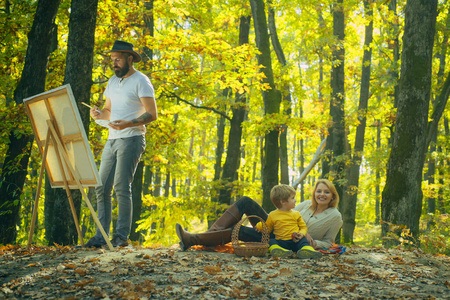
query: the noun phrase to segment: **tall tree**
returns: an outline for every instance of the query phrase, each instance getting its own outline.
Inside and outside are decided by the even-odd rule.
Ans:
[[[137,231],[138,223],[137,223],[141,218],[142,204],[142,200],[144,177],[144,168],[146,168],[145,164],[142,159],[138,164],[135,173],[132,184],[132,203],[133,207],[132,218],[132,222],[129,239],[133,241],[138,241],[142,235]],[[144,14],[144,34],[153,37],[154,35],[154,17],[153,12],[154,4],[154,0],[146,1],[144,3],[146,10]],[[153,49],[145,46],[144,51],[145,55],[143,60],[145,63],[145,71],[151,71],[152,67],[153,59]],[[150,173],[150,169],[148,167],[146,172]]]
[[[242,125],[247,111],[246,102],[246,93],[235,92],[235,102],[232,108],[232,118],[230,122],[230,126],[226,160],[223,167],[222,180],[225,185],[220,191],[219,202],[231,204],[231,194],[232,188],[230,185],[236,178],[237,173],[240,163],[241,153]],[[239,45],[249,44],[249,36],[251,16],[240,16],[239,39]]]
[[[394,107],[397,107],[398,96],[399,94],[398,75],[400,55],[399,34],[399,27],[398,23],[395,18],[394,21],[390,22],[388,29],[390,39],[389,40],[389,46],[392,51],[393,58],[392,63],[392,71],[391,75],[395,83],[394,86],[393,97],[394,103]],[[397,0],[391,0],[388,5],[389,11],[391,11],[394,17],[397,18]]]
[[[256,46],[260,52],[257,56],[258,62],[263,68],[262,71],[265,76],[264,81],[270,88],[262,91],[264,106],[265,116],[270,118],[273,114],[278,114],[280,109],[281,93],[276,88],[274,82],[270,49],[270,42],[267,24],[265,5],[263,0],[250,0],[255,31]],[[270,192],[273,186],[278,184],[279,147],[278,142],[279,133],[277,128],[270,128],[264,139],[264,153],[262,170],[263,208],[267,211],[272,211],[275,207],[270,199]]]
[[[437,149],[437,138],[439,133],[438,126],[436,126],[433,132],[429,133],[432,135],[429,150],[428,171],[426,175],[428,183],[431,188],[435,183],[435,179],[437,162],[433,154]],[[448,40],[448,34],[446,30],[444,30],[443,34],[442,43],[438,43],[442,46],[437,56],[439,57],[439,67],[437,75],[437,86],[439,87],[443,86],[444,73],[446,65],[446,59]],[[432,193],[432,196],[428,198],[427,212],[432,214],[436,214],[436,196],[435,198],[436,193]],[[450,15],[447,13],[445,24],[447,28],[450,28]],[[433,105],[434,109],[438,103],[438,97],[434,98]]]
[[[353,152],[350,166],[348,172],[347,185],[344,194],[343,200],[344,204],[343,217],[343,228],[342,232],[344,243],[353,242],[353,234],[355,226],[356,206],[359,185],[360,169],[364,148],[364,141],[366,125],[366,118],[369,96],[371,68],[371,61],[372,51],[371,46],[373,39],[373,9],[370,0],[363,0],[366,22],[368,22],[365,27],[365,34],[364,41],[361,79],[359,105],[358,110],[358,119],[359,123],[357,127]]]
[[[287,138],[288,134],[288,129],[286,124],[282,124],[279,136],[280,148],[280,183],[285,184],[289,184],[289,173],[288,150],[288,145]],[[275,19],[275,11],[270,3],[268,6],[268,25],[270,32],[271,41],[279,63],[286,68],[287,64],[286,58],[278,36]],[[284,106],[284,113],[288,116],[290,116],[292,111],[291,108],[291,98],[290,85],[287,83],[283,83],[283,87],[281,88],[282,94],[282,99]]]
[[[81,115],[85,130],[89,130],[89,110],[82,107],[81,102],[89,103],[91,94],[93,61],[98,0],[72,0],[69,24],[69,30],[64,84],[70,84]],[[67,217],[71,215],[69,203],[65,189],[46,190],[46,200],[45,204],[46,214],[46,236],[50,246],[54,243],[65,245],[70,244],[76,244],[78,240],[78,236],[73,218]],[[71,191],[76,212],[79,219],[82,199],[82,196],[79,190]],[[49,189],[48,184],[45,189]]]
[[[382,194],[382,235],[387,236],[390,229],[399,236],[405,228],[410,230],[414,237],[418,236],[423,194],[421,188],[423,164],[427,147],[427,131],[431,86],[431,73],[433,48],[437,9],[437,0],[408,0],[405,9],[405,21],[399,90],[398,107],[392,146],[387,168],[386,184]],[[395,244],[395,240],[385,240],[386,245]]]
[[[224,147],[225,127],[226,119],[223,115],[219,115],[221,116],[218,116],[217,125],[217,143],[215,151],[215,156],[216,160],[214,166],[214,181],[219,181],[222,173],[222,158],[224,151]],[[226,98],[229,92],[229,89],[224,89],[223,92],[223,96]]]
[[[376,168],[375,175],[376,179],[375,196],[376,197],[375,202],[375,224],[379,224],[381,219],[380,208],[380,202],[381,197],[380,188],[381,173],[379,169],[380,168]],[[381,146],[381,122],[377,121],[376,132],[376,150],[380,152]]]
[[[332,119],[332,125],[329,129],[329,133],[327,140],[326,150],[331,151],[331,161],[328,175],[335,185],[341,199],[342,199],[344,186],[342,180],[345,168],[346,139],[345,126],[345,113],[344,109],[345,103],[345,50],[344,46],[345,32],[345,26],[344,5],[343,0],[337,0],[333,5],[333,34],[336,40],[332,52],[333,61],[331,73],[331,79],[330,83],[332,91],[330,103],[330,115]],[[342,207],[342,202],[340,202],[340,207]]]
[[[51,51],[52,40],[56,35],[55,17],[61,0],[40,0],[37,5],[36,11],[32,27],[28,35],[28,43],[27,52],[21,78],[14,92],[14,100],[17,106],[23,104],[23,99],[44,92],[45,88],[45,80],[47,72],[47,60]],[[16,236],[16,226],[19,220],[19,215],[22,191],[27,173],[27,167],[30,155],[33,135],[17,135],[12,131],[9,135],[9,146],[4,159],[2,171],[0,178],[0,233],[0,244],[14,243]]]
[[[442,159],[439,163],[438,169],[439,175],[439,187],[437,193],[438,200],[437,207],[440,214],[446,214],[445,204],[444,189],[447,187],[444,184],[444,179],[448,173],[448,162],[446,159]],[[448,51],[448,46],[447,48],[448,40],[448,35],[446,30],[441,46],[442,45],[440,56],[441,61],[445,58]],[[448,118],[444,114],[443,119],[443,125],[444,129],[443,134],[447,141],[450,135],[449,122]],[[440,157],[446,157],[443,155],[444,151],[449,151],[448,147],[442,146],[444,145],[439,145],[437,149],[438,155]],[[450,30],[450,6],[447,15],[446,24],[445,28]],[[441,66],[445,66],[445,60],[439,65]],[[445,2],[448,3],[448,1]]]

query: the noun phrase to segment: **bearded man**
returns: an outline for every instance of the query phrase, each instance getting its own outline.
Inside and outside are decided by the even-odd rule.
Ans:
[[[104,94],[106,98],[103,109],[99,110],[98,106],[93,106],[90,111],[91,117],[96,120],[105,120],[105,127],[109,127],[109,135],[103,150],[99,173],[102,184],[96,188],[98,218],[107,235],[109,236],[112,214],[112,190],[114,189],[118,203],[118,217],[114,236],[110,243],[115,247],[128,245],[128,237],[130,233],[132,218],[132,199],[131,186],[137,166],[141,156],[145,149],[145,125],[157,119],[157,109],[153,87],[148,77],[134,68],[133,63],[141,60],[140,54],[133,50],[133,44],[123,41],[115,41],[111,50],[105,53],[110,53],[115,74],[109,80]],[[98,227],[96,234],[84,245],[88,247],[100,247],[107,244]]]

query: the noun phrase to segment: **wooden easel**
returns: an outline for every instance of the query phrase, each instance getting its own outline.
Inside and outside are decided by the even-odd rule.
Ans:
[[[49,145],[53,144],[57,157],[59,168],[63,177],[64,185],[68,198],[71,210],[81,245],[84,246],[83,237],[79,225],[78,220],[65,171],[64,165],[65,166],[70,177],[72,177],[81,193],[83,198],[87,205],[98,227],[110,250],[113,251],[114,249],[91,204],[82,186],[78,173],[71,165],[65,149],[57,132],[54,125],[54,120],[49,119],[46,122],[48,126],[44,149],[42,156],[42,165],[41,165],[36,195],[32,217],[31,227],[28,240],[28,247],[30,247],[32,239],[38,207],[43,176]]]

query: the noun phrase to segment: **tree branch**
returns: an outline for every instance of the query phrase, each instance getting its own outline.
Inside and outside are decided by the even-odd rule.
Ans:
[[[432,120],[428,123],[426,143],[426,149],[428,149],[430,142],[431,142],[433,133],[436,129],[444,111],[450,94],[450,73],[449,73],[443,87],[436,104],[435,108],[431,117]]]
[[[162,92],[161,95],[169,98],[175,98],[180,101],[185,103],[195,108],[209,110],[224,117],[225,118],[229,121],[231,121],[231,118],[226,115],[226,114],[215,109],[211,107],[203,106],[199,106],[192,103],[179,97],[179,96],[171,92]]]
[[[298,185],[305,179],[308,174],[321,158],[320,156],[323,152],[325,148],[326,143],[326,139],[327,138],[323,139],[321,143],[317,149],[315,154],[311,162],[310,163],[304,170],[300,176],[292,185],[295,188],[293,189],[297,189]]]

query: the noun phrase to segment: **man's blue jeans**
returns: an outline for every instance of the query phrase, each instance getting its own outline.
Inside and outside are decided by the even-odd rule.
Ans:
[[[102,185],[96,187],[98,219],[109,237],[112,213],[112,194],[113,186],[118,204],[118,218],[116,226],[115,234],[121,238],[126,240],[130,232],[132,217],[132,200],[131,187],[135,172],[141,156],[145,149],[145,137],[141,135],[126,138],[107,140],[102,154],[99,173]],[[96,237],[103,240],[100,230],[97,227]]]

